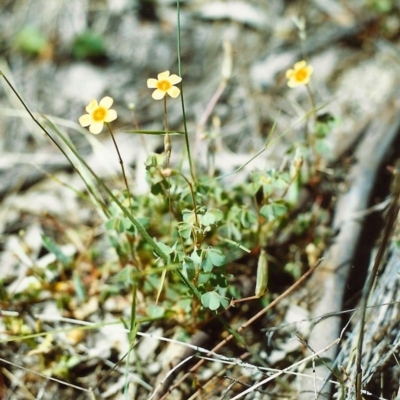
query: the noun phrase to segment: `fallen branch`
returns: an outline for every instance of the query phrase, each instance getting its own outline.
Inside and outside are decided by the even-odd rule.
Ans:
[[[336,210],[332,226],[333,230],[338,233],[333,244],[327,251],[324,257],[323,265],[317,270],[309,284],[310,290],[317,291],[318,301],[312,313],[314,318],[325,314],[335,313],[342,310],[343,298],[347,283],[350,270],[351,270],[366,216],[362,213],[368,206],[370,197],[376,181],[379,169],[388,155],[395,139],[400,129],[400,117],[398,107],[395,103],[400,101],[400,96],[397,92],[390,101],[385,104],[384,111],[378,115],[368,128],[355,154],[356,163],[351,169],[346,183],[349,190],[338,199]],[[338,315],[322,320],[314,326],[309,338],[308,346],[318,352],[334,342],[339,336],[341,320]],[[307,379],[300,382],[299,400],[306,400],[318,398],[330,398],[330,385],[318,380],[316,389]],[[329,378],[331,372],[324,365],[320,365],[313,371],[311,367],[307,369],[306,374],[315,374],[319,377]],[[323,354],[324,358],[333,361],[337,352],[337,346],[332,346]]]

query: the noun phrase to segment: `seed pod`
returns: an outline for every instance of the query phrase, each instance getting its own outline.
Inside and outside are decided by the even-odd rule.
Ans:
[[[227,40],[226,39],[223,43],[224,54],[223,59],[221,72],[222,74],[222,78],[226,81],[227,81],[231,78],[232,72],[232,43]]]
[[[257,269],[257,275],[255,292],[255,296],[257,297],[261,297],[265,292],[267,288],[268,282],[268,262],[266,253],[264,249],[262,249],[259,257]]]
[[[293,179],[297,177],[302,167],[303,163],[303,157],[302,152],[300,148],[296,148],[295,154],[290,168],[290,173],[291,179]]]

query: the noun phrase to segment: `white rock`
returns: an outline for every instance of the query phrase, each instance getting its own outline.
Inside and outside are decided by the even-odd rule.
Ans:
[[[268,18],[266,14],[260,9],[246,2],[241,1],[231,2],[214,1],[206,4],[201,7],[199,14],[200,17],[214,20],[227,19],[245,24],[257,29],[265,29]]]

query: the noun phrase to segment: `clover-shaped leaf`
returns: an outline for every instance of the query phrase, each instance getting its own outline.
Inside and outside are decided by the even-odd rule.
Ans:
[[[202,263],[202,267],[203,271],[207,272],[211,272],[214,266],[221,266],[225,264],[225,256],[220,249],[210,248],[206,250],[204,250]]]
[[[220,210],[214,209],[212,209],[207,211],[204,215],[199,215],[200,223],[204,226],[209,226],[215,224],[223,218],[223,214]]]
[[[187,279],[192,280],[194,279],[196,273],[195,266],[192,259],[189,257],[185,257],[182,264],[183,273],[184,273]]]
[[[209,248],[207,254],[211,261],[214,266],[221,266],[225,264],[225,256],[221,250],[213,248]]]
[[[227,308],[229,304],[229,300],[225,298],[220,295],[217,292],[213,291],[211,292],[204,293],[201,297],[201,301],[204,307],[208,308],[213,311],[217,310],[220,306]]]
[[[120,233],[128,231],[132,226],[132,225],[131,221],[126,218],[120,217],[112,217],[107,221],[105,225],[108,230],[115,230]]]
[[[260,210],[260,214],[264,217],[269,221],[274,221],[287,214],[288,211],[287,206],[281,203],[275,202],[273,203],[264,205]]]
[[[179,222],[178,225],[178,231],[180,236],[184,239],[189,239],[191,235],[192,227],[192,225],[186,222]]]

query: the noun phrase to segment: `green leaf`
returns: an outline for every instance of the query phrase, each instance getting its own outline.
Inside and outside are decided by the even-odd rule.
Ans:
[[[193,226],[194,225],[196,224],[196,220],[194,212],[189,210],[184,210],[183,209],[182,214],[183,221]]]
[[[179,222],[178,225],[178,230],[179,234],[183,239],[187,239],[190,238],[192,229],[192,225],[188,223],[184,222]]]
[[[201,265],[204,272],[211,272],[214,266],[221,266],[225,264],[225,256],[222,252],[221,250],[213,248],[209,248],[203,251],[203,258],[202,263]]]
[[[199,274],[198,279],[198,286],[200,287],[202,285],[206,285],[209,281],[212,275],[211,272],[208,272],[206,273],[203,272]]]
[[[153,319],[158,319],[163,317],[165,313],[165,309],[163,307],[156,305],[152,304],[154,305],[150,305],[147,307],[148,315],[149,317]]]
[[[246,208],[248,207],[242,207],[242,208],[240,211],[240,221],[241,225],[245,228],[249,228],[257,222],[257,216],[251,211]]]
[[[170,260],[170,258],[171,254],[175,251],[174,248],[171,247],[161,242],[157,242],[158,247],[160,248],[162,252],[168,256]]]
[[[223,288],[227,288],[229,284],[227,279],[225,275],[224,274],[216,273],[212,275],[212,276],[210,279],[210,283],[214,288],[218,287]]]
[[[139,223],[145,228],[149,227],[150,225],[150,218],[146,217],[138,217],[136,218]],[[132,226],[134,229],[133,223]]]
[[[36,28],[27,26],[23,28],[17,35],[14,43],[17,49],[29,55],[35,56],[40,54],[44,50],[47,45],[48,47],[48,42],[45,36]]]
[[[51,253],[55,255],[55,256],[64,266],[68,266],[72,261],[70,257],[66,255],[65,254],[59,246],[49,237],[45,235],[42,235],[42,239],[44,247]]]
[[[102,37],[92,32],[89,31],[77,36],[74,41],[72,47],[72,53],[73,57],[80,60],[84,59],[100,57],[105,56],[106,52],[106,48]]]
[[[73,276],[73,280],[76,294],[79,302],[82,303],[86,300],[86,293],[84,285],[82,281],[81,276],[77,271],[74,271]]]
[[[209,248],[211,249],[208,249],[208,257],[210,257],[212,264],[216,266],[221,266],[225,264],[225,256],[221,250],[213,248]]]
[[[275,202],[275,203],[268,204],[263,206],[260,210],[260,214],[270,221],[274,221],[287,214],[288,210],[285,204]]]
[[[190,256],[190,258],[196,266],[200,266],[202,262],[201,251],[194,250]]]
[[[223,214],[220,210],[214,209],[212,209],[207,211],[204,215],[199,215],[200,223],[204,226],[209,226],[215,224],[223,218]]]
[[[163,179],[163,180],[152,185],[151,186],[151,193],[154,195],[162,194],[166,192],[165,191],[171,187],[169,182],[165,179]]]
[[[182,265],[183,272],[186,276],[188,280],[193,280],[196,274],[196,271],[195,266],[191,258],[187,257],[185,257],[183,262]]]
[[[207,251],[205,254],[204,260],[203,258],[201,265],[203,271],[206,272],[211,272],[213,269],[214,265],[212,262],[212,260],[209,255]]]
[[[229,304],[229,301],[225,298],[221,296],[217,293],[217,292],[213,291],[212,292],[208,292],[202,295],[201,297],[201,301],[204,307],[208,308],[213,311],[217,310],[220,306],[227,308]]]
[[[131,266],[126,266],[119,271],[114,275],[108,279],[107,283],[114,284],[122,284],[124,287],[128,287],[132,282],[133,274],[136,270]]]
[[[226,225],[221,227],[220,226],[219,232],[221,236],[225,236],[229,239],[236,241],[241,241],[242,237],[242,233],[241,232],[232,221],[228,221]]]
[[[115,230],[120,233],[122,233],[128,231],[133,225],[129,219],[122,217],[113,217],[115,218],[110,218],[105,224],[106,228],[109,230]]]

